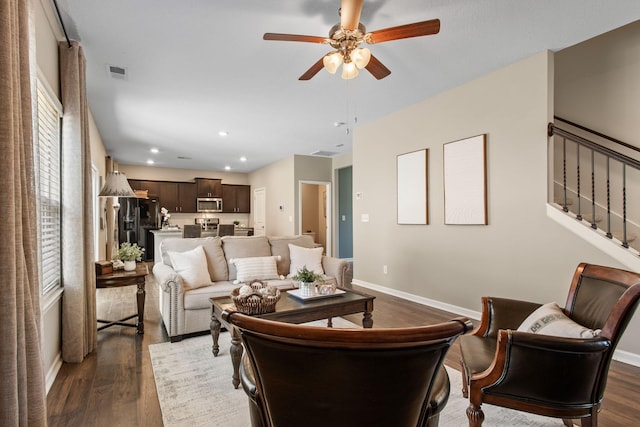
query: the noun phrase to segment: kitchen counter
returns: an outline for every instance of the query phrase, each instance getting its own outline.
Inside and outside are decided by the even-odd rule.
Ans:
[[[160,251],[160,245],[163,240],[167,238],[182,238],[183,233],[183,229],[164,229],[150,230],[154,235],[154,263],[159,263],[163,259]],[[235,235],[240,236],[244,236],[253,235],[253,228],[249,227],[236,227],[235,231]],[[201,233],[201,237],[213,237],[217,236],[217,230],[212,231],[204,231]]]

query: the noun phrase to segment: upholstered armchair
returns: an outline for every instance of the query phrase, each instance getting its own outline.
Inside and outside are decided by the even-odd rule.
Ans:
[[[483,297],[481,325],[473,334],[461,337],[460,341],[464,396],[470,398],[467,413],[470,427],[480,427],[485,417],[480,405],[486,403],[551,417],[562,418],[565,425],[572,426],[572,419],[581,419],[582,426],[597,426],[597,415],[601,407],[610,363],[614,350],[638,303],[640,296],[640,274],[614,268],[581,263],[573,277],[564,309],[557,313],[549,312],[549,304],[544,305],[508,299]]]
[[[446,404],[449,394],[449,381],[443,366],[444,357],[456,337],[472,329],[471,321],[462,318],[431,326],[395,329],[338,329],[304,326],[271,321],[233,312],[224,314],[225,318],[239,330],[246,350],[241,369],[241,381],[249,399],[253,427],[375,426],[414,427],[437,426],[439,413]]]

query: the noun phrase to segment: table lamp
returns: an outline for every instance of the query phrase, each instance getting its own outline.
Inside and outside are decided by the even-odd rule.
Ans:
[[[114,171],[107,174],[106,181],[99,194],[99,197],[114,197],[113,204],[112,203],[114,217],[113,220],[113,233],[112,231],[113,240],[111,246],[111,259],[117,256],[119,247],[118,226],[118,212],[120,207],[118,199],[120,197],[134,198],[137,197],[129,184],[125,175],[116,171]]]

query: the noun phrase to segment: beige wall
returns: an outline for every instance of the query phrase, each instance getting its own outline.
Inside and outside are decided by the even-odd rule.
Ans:
[[[480,311],[480,299],[485,294],[545,302],[554,301],[564,304],[571,277],[578,263],[585,262],[623,267],[622,265],[546,217],[547,173],[547,148],[546,125],[553,115],[549,98],[553,97],[553,55],[543,52],[357,129],[354,136],[353,161],[354,192],[363,192],[362,200],[354,200],[354,239],[355,281],[380,286],[476,311]],[[442,144],[479,134],[487,134],[488,226],[443,225]],[[430,226],[396,225],[396,155],[423,148],[429,149],[428,194]],[[621,347],[640,355],[640,346],[627,339],[634,334],[631,328]],[[363,214],[369,214],[369,222],[360,222]],[[383,265],[388,265],[388,274],[383,273]]]
[[[555,61],[555,114],[636,146],[640,147],[640,121],[638,117],[640,104],[640,21],[636,22],[558,52]]]
[[[266,235],[292,235],[296,234],[294,226],[294,218],[296,214],[296,207],[294,203],[295,198],[293,181],[294,173],[294,157],[290,156],[251,173],[249,175],[249,182],[253,190],[261,188],[264,188],[266,193],[265,210],[266,229],[265,230]]]
[[[210,178],[221,179],[223,184],[234,184],[245,185],[249,183],[248,178],[249,174],[200,170],[156,167],[150,166],[144,166],[128,165],[119,163],[118,167],[120,172],[124,173],[128,179],[161,180],[166,181],[193,182],[194,178]]]

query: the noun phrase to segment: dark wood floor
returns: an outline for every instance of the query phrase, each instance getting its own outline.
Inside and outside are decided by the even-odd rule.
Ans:
[[[98,332],[98,349],[80,364],[64,364],[47,396],[49,426],[163,426],[148,349],[149,344],[168,341],[167,335],[162,325],[158,308],[158,289],[150,275],[147,280],[147,301],[145,311],[145,333],[142,337],[135,334],[135,328],[115,326]],[[635,367],[614,361],[610,371],[603,409],[599,417],[600,425],[607,427],[629,427],[640,423],[635,407],[640,398],[640,368]],[[374,327],[403,327],[411,325],[425,325],[447,320],[456,315],[365,289],[360,289],[375,296]],[[98,289],[98,318],[121,318],[135,311],[135,286],[116,289]],[[455,344],[447,356],[446,363],[459,370],[459,349]],[[355,323],[361,323],[361,316],[355,315],[347,317]],[[558,426],[563,426],[559,419]]]

